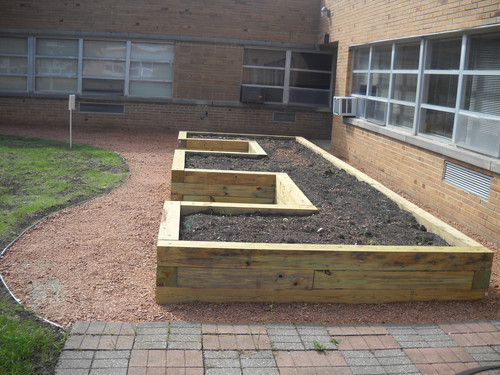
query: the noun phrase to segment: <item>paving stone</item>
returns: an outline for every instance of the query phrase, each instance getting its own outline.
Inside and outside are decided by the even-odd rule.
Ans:
[[[90,324],[90,322],[86,321],[77,321],[73,326],[70,331],[72,335],[75,334],[85,334]]]
[[[201,342],[181,341],[178,341],[174,342],[169,342],[168,345],[168,349],[171,350],[181,350],[179,349],[186,350],[200,350],[202,347]]]
[[[88,374],[93,375],[127,375],[127,368],[110,368],[102,369],[104,368],[100,368],[96,369],[91,369],[90,373]]]
[[[93,351],[70,350],[63,350],[59,358],[62,360],[69,359],[93,359],[95,352]]]
[[[493,326],[497,328],[497,330],[500,330],[500,320],[494,320],[490,321],[490,322]]]
[[[109,358],[105,359],[95,359],[92,363],[92,369],[97,368],[127,368],[128,366],[128,362],[129,362],[128,358]]]
[[[90,322],[90,323],[86,331],[86,334],[93,335],[98,335],[102,334],[105,328],[106,324],[106,322]]]
[[[451,337],[435,324],[424,324],[420,325],[414,325],[410,326],[402,325],[387,325],[387,330],[393,337],[401,347],[406,348],[441,347],[448,347],[459,346],[456,342],[451,339]]]
[[[84,335],[74,334],[76,335],[71,334],[67,339],[64,345],[63,350],[81,349],[81,345],[84,337],[86,337]]]
[[[92,358],[88,359],[62,359],[58,361],[57,368],[60,369],[90,369],[92,364]]]
[[[240,361],[242,369],[249,368],[271,368],[276,367],[276,362],[273,355],[271,351],[249,351],[243,352],[240,356]]]
[[[62,368],[60,369],[56,369],[54,373],[56,375],[88,375],[90,370],[86,369],[66,369]]]
[[[205,375],[242,375],[242,370],[238,368],[207,368],[205,371]]]

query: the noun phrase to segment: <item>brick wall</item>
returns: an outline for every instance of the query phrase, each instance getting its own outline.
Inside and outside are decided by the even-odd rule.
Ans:
[[[65,1],[51,0],[10,0],[2,2],[0,17],[0,27],[11,28],[28,28],[84,31],[176,35],[242,39],[314,44],[317,38],[319,13],[319,0],[219,0],[215,1],[205,0],[160,0],[138,1],[98,0],[69,0]]]
[[[177,98],[213,100],[232,101],[239,101],[241,84],[242,65],[243,55],[243,48],[239,46],[193,43],[176,43],[175,54],[174,91],[173,96]]]
[[[88,126],[95,127],[146,128],[162,129],[175,131],[184,130],[231,132],[261,134],[298,135],[318,139],[330,139],[332,115],[328,112],[288,111],[296,114],[296,123],[273,122],[273,109],[264,109],[260,105],[252,106],[225,106],[191,105],[155,103],[137,103],[125,102],[125,115],[107,114],[81,113],[77,110],[73,112],[73,124],[76,129],[83,129]],[[42,126],[62,126],[69,125],[69,114],[67,100],[59,99],[0,97],[0,124]]]
[[[449,160],[458,164],[464,164],[423,149],[344,123],[335,116],[332,128],[332,145],[334,152],[356,167],[364,171],[379,181],[400,191],[430,207],[448,221],[461,224],[488,240],[500,243],[500,176],[468,165],[464,166],[494,177],[488,202],[443,182],[442,179],[444,160]],[[349,46],[368,42],[441,32],[500,23],[500,3],[496,0],[475,1],[469,0],[450,0],[400,1],[378,0],[323,0],[321,6],[325,5],[331,9],[332,17],[328,19],[320,18],[320,31],[316,42],[322,43],[324,33],[329,33],[331,43],[338,42],[338,58],[335,94],[341,96],[349,94],[350,80],[350,66]]]

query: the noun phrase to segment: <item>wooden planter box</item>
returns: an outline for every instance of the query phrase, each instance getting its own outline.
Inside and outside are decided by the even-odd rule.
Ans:
[[[301,138],[296,139],[330,161],[338,168],[343,169],[387,195],[403,209],[412,213],[420,224],[425,225],[428,230],[441,236],[451,245],[447,247],[425,246],[411,246],[331,245],[246,243],[179,240],[180,219],[182,215],[206,209],[203,205],[212,205],[224,204],[229,206],[243,203],[219,202],[184,202],[186,194],[180,194],[174,184],[180,176],[185,179],[205,171],[183,169],[178,160],[174,162],[172,174],[173,182],[173,197],[180,200],[165,203],[157,247],[157,278],[156,297],[158,303],[202,301],[219,302],[248,301],[273,302],[313,302],[380,303],[399,301],[450,300],[477,299],[484,297],[487,292],[493,259],[493,252],[389,190],[372,179]],[[232,172],[238,181],[249,172]]]

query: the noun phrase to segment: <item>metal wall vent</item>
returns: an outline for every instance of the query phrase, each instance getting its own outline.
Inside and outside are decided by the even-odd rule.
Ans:
[[[295,123],[296,121],[296,113],[284,112],[273,112],[273,122],[278,122]]]
[[[475,195],[485,200],[488,200],[491,184],[491,177],[453,163],[445,161],[443,176],[443,181],[448,183],[465,191]]]
[[[83,113],[92,113],[115,114],[125,114],[125,108],[123,104],[96,103],[89,103],[81,102],[79,105],[79,111]]]

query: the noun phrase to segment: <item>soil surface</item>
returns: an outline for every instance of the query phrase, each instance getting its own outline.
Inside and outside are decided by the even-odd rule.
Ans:
[[[11,247],[0,261],[0,271],[12,291],[25,305],[46,318],[67,327],[78,320],[117,321],[157,321],[174,320],[212,322],[320,322],[336,324],[387,323],[416,323],[494,319],[500,318],[500,278],[498,254],[500,250],[498,244],[487,243],[460,226],[453,225],[497,253],[488,297],[480,301],[420,302],[367,305],[294,303],[286,304],[244,303],[182,303],[160,306],[155,303],[156,243],[163,202],[170,196],[170,170],[174,150],[177,144],[177,134],[165,133],[160,130],[94,129],[74,124],[73,139],[75,143],[85,143],[117,151],[126,159],[132,173],[125,184],[103,197],[59,212],[32,228]],[[0,133],[63,140],[68,140],[68,129],[49,126],[29,127],[0,125]],[[425,202],[413,202],[425,208]]]
[[[317,209],[320,213],[307,216],[258,215],[212,215],[203,213],[184,216],[181,225],[181,239],[188,240],[228,241],[245,242],[341,244],[352,245],[401,245],[406,246],[419,245],[434,245],[447,246],[446,242],[437,235],[427,232],[425,227],[418,224],[414,217],[409,213],[400,209],[394,202],[365,182],[360,182],[353,176],[342,170],[337,169],[329,162],[304,146],[293,140],[258,139],[258,143],[267,152],[267,157],[259,159],[208,154],[187,154],[185,166],[189,168],[274,172],[286,172]]]

